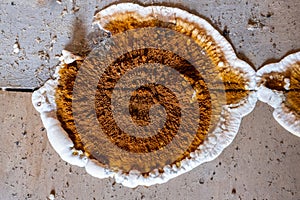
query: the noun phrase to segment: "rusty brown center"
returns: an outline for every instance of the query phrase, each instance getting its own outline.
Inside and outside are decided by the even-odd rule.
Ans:
[[[176,135],[181,122],[180,117],[181,109],[178,101],[175,95],[167,88],[161,85],[151,84],[142,87],[135,91],[131,98],[130,102],[129,111],[134,122],[141,126],[149,125],[150,121],[149,113],[152,106],[156,104],[162,105],[166,111],[166,120],[164,126],[161,130],[152,130],[155,134],[147,132],[143,133],[144,137],[137,137],[124,132],[117,124],[114,120],[113,114],[112,112],[111,97],[113,90],[105,88],[105,82],[104,78],[99,81],[98,90],[96,96],[96,110],[98,119],[101,127],[112,143],[124,150],[136,153],[145,153],[155,151],[160,149],[171,142],[173,137]],[[114,79],[112,75],[109,78],[114,80],[115,85],[119,79]],[[164,113],[154,113],[162,118]],[[126,117],[125,115],[120,117]],[[163,142],[156,142],[161,141]]]
[[[154,84],[145,85],[137,90],[132,94],[129,109],[133,121],[140,125],[144,126],[149,123],[149,111],[152,106],[156,104],[162,105],[166,112],[166,121],[162,130],[157,130],[155,135],[152,133],[144,133],[145,136],[152,134],[154,136],[142,137],[136,137],[122,131],[117,125],[113,118],[111,100],[113,90],[115,85],[126,72],[146,63],[159,63],[173,68],[180,72],[183,76],[189,78],[191,86],[200,91],[195,98],[199,105],[199,111],[201,118],[199,121],[199,127],[195,138],[183,155],[175,160],[179,161],[186,157],[198,147],[202,142],[210,126],[211,104],[209,92],[202,77],[189,62],[171,52],[165,50],[151,49],[141,49],[127,53],[123,55],[108,67],[102,76],[97,87],[96,98],[96,113],[101,126],[112,143],[125,150],[138,153],[144,153],[158,150],[168,144],[176,134],[180,125],[180,111],[185,108],[180,107],[176,96],[167,88],[162,85]],[[97,148],[89,152],[98,159],[104,158],[102,154],[97,154]],[[192,94],[182,94],[188,97]],[[168,78],[167,73],[164,77]],[[157,114],[163,117],[163,114]],[[178,149],[181,148],[179,143]],[[183,142],[186,139],[182,138]],[[101,148],[100,143],[98,148]],[[105,163],[109,165],[110,163]]]

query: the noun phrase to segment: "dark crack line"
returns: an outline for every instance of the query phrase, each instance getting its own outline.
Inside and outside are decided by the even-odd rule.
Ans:
[[[39,88],[15,88],[4,87],[0,88],[0,90],[4,91],[13,92],[22,92],[31,93],[38,89]]]

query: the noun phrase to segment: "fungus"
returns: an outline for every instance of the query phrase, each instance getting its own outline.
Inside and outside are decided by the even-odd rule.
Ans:
[[[259,100],[267,103],[274,108],[273,116],[280,125],[290,132],[299,137],[300,137],[300,73],[300,52],[296,52],[298,53],[291,54],[282,59],[280,62],[266,65],[257,71],[257,92]]]
[[[238,130],[242,117],[248,114],[254,108],[256,101],[254,70],[246,63],[237,58],[231,46],[222,35],[203,19],[178,8],[159,6],[142,6],[131,3],[120,3],[106,8],[95,14],[93,23],[110,36],[93,49],[90,54],[82,57],[74,55],[64,50],[55,74],[55,78],[33,94],[33,104],[40,113],[51,144],[64,160],[85,167],[87,172],[93,176],[100,178],[114,177],[116,181],[128,187],[145,186],[166,182],[171,179],[217,157],[233,140]],[[93,38],[92,43],[99,40]]]

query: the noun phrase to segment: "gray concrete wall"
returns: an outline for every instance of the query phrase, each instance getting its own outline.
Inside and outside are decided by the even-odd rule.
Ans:
[[[112,179],[99,180],[88,175],[83,168],[72,166],[61,160],[49,143],[44,129],[38,114],[31,105],[31,93],[0,92],[0,139],[1,143],[0,148],[0,200],[38,199],[45,200],[54,191],[57,199],[71,200],[76,199],[82,200],[119,199],[155,200],[170,199],[183,200],[187,199],[210,200],[295,200],[300,199],[300,153],[299,138],[284,130],[272,117],[272,109],[264,104],[259,102],[254,111],[243,120],[238,134],[233,142],[218,158],[211,162],[203,164],[190,172],[182,175],[162,185],[157,185],[149,187],[139,187],[135,189],[127,188],[115,183]]]
[[[75,51],[80,51],[83,43],[85,43],[85,36],[89,31],[93,15],[95,11],[116,1],[92,1],[74,0],[73,3],[69,0],[64,0],[61,5],[52,0],[12,1],[2,0],[0,8],[0,39],[1,43],[0,54],[0,87],[20,87],[33,88],[38,87],[53,74],[53,70],[58,61],[57,58],[64,48]],[[269,1],[251,0],[206,1],[188,0],[163,0],[159,1],[138,1],[146,4],[159,3],[164,2],[170,5],[177,5],[203,17],[209,21],[221,32],[228,33],[226,37],[233,45],[239,57],[247,61],[257,69],[263,64],[272,61],[277,61],[288,53],[300,50],[300,43],[298,39],[300,32],[300,2],[292,0]],[[20,53],[13,53],[13,47],[15,43],[19,45],[20,49]]]
[[[56,199],[158,199],[169,199],[260,200],[265,199],[296,200],[300,199],[300,153],[299,139],[286,131],[272,118],[272,109],[265,104],[259,102],[254,111],[243,120],[238,135],[234,141],[216,160],[202,165],[189,172],[174,179],[165,184],[148,187],[139,187],[135,189],[126,188],[114,183],[112,179],[100,180],[87,175],[84,169],[72,166],[61,160],[51,147],[47,139],[46,134],[37,112],[32,107],[29,93],[0,92],[0,158],[0,200],[21,199],[47,199],[51,192],[55,194]],[[110,1],[89,1],[77,0],[75,4],[67,0],[59,4],[54,1],[39,0],[35,1],[12,1],[2,0],[0,4],[0,87],[33,88],[38,87],[50,77],[57,62],[57,57],[64,48],[75,51],[80,52],[85,41],[84,37],[89,30],[89,25],[96,10],[112,2]],[[299,34],[300,30],[300,2],[292,0],[278,1],[232,1],[187,1],[163,1],[177,4],[207,19],[221,32],[229,32],[226,37],[233,45],[239,57],[248,61],[257,69],[263,64],[272,61],[277,61],[289,52],[300,50]],[[13,47],[16,42],[20,48],[20,53],[13,53]],[[80,8],[76,13],[73,8]],[[148,5],[153,1],[145,1]]]

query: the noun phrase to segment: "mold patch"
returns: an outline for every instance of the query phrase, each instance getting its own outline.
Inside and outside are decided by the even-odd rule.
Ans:
[[[273,115],[277,122],[281,125],[287,130],[300,138],[300,71],[300,52],[289,55],[280,61],[280,62],[263,66],[257,73],[257,77],[258,85],[257,91],[259,100],[267,103],[273,107],[274,109]]]
[[[207,22],[199,17],[177,8],[158,6],[145,7],[130,3],[123,3],[108,7],[96,13],[93,23],[112,36],[92,50],[86,57],[80,57],[64,50],[55,74],[56,79],[48,82],[40,89],[33,94],[33,103],[40,113],[50,141],[53,147],[63,159],[70,163],[85,167],[88,173],[99,178],[114,177],[117,182],[129,187],[162,183],[192,169],[200,164],[214,159],[232,142],[238,130],[242,117],[252,111],[256,102],[256,94],[254,90],[256,86],[254,70],[246,63],[237,58],[232,48],[222,35]],[[114,104],[114,100],[125,100],[127,90],[132,92],[128,101],[120,101],[128,103],[129,117],[116,116],[114,110],[124,104],[120,103]],[[131,84],[123,84],[115,95],[114,91],[124,76],[128,76],[127,80]],[[138,126],[126,126],[126,120],[132,121]],[[158,124],[161,119],[166,119],[162,126],[150,126]],[[130,131],[136,131],[139,135],[130,135]],[[145,79],[149,84],[140,85]],[[175,74],[178,78],[170,78]],[[147,66],[140,71],[141,66]]]

